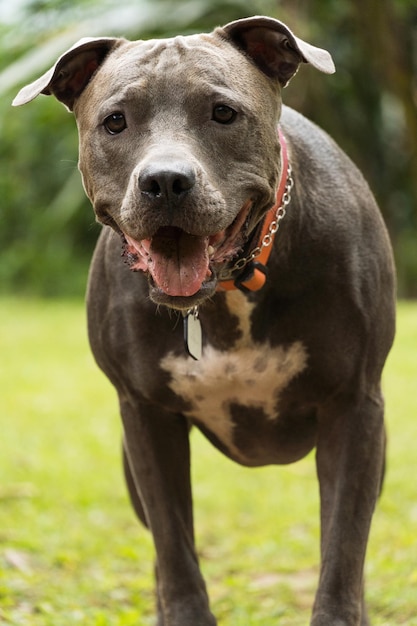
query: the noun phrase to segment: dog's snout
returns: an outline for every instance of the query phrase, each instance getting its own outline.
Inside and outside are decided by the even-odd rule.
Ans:
[[[140,192],[153,200],[159,199],[168,201],[170,203],[178,204],[185,195],[194,187],[196,176],[193,168],[189,163],[177,161],[179,162],[166,164],[157,162],[149,164],[140,172],[138,181]]]

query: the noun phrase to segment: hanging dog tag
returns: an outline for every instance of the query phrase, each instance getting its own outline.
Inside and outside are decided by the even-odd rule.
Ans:
[[[200,360],[202,353],[202,333],[201,324],[198,315],[198,306],[183,313],[184,319],[184,341],[186,350],[191,357],[196,360]]]

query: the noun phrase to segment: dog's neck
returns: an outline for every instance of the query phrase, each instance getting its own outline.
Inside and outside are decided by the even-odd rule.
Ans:
[[[294,184],[291,166],[289,162],[286,140],[280,128],[278,130],[281,147],[281,177],[277,192],[275,205],[269,210],[264,219],[259,234],[255,240],[254,247],[250,246],[251,252],[246,256],[242,256],[237,259],[231,268],[226,268],[220,273],[217,291],[225,291],[238,289],[244,292],[259,291],[266,282],[267,274],[267,264],[272,248],[275,236],[280,226],[280,222],[286,216],[286,209],[291,199],[291,191]],[[193,359],[198,360],[202,357],[202,332],[198,308],[197,306],[183,312],[184,334],[184,340],[186,351]]]

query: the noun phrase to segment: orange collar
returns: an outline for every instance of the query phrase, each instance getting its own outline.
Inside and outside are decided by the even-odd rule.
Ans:
[[[277,199],[275,204],[266,214],[257,245],[247,258],[238,259],[231,271],[240,271],[235,279],[220,279],[217,289],[219,291],[227,291],[237,289],[247,292],[260,290],[266,282],[267,274],[267,264],[272,248],[273,241],[280,224],[280,220],[285,216],[286,208],[290,200],[290,192],[293,185],[286,141],[282,131],[278,128],[279,137],[281,148],[282,170],[280,183],[277,192]]]

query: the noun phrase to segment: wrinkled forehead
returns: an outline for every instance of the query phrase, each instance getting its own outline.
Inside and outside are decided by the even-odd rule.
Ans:
[[[167,39],[156,39],[128,42],[117,50],[112,56],[115,63],[119,61],[125,62],[138,63],[144,68],[150,67],[163,72],[167,69],[186,63],[191,66],[193,61],[198,65],[206,59],[205,64],[208,68],[211,62],[223,64],[227,54],[224,50],[232,48],[229,43],[209,34],[204,35],[178,36]]]
[[[209,35],[180,36],[168,39],[126,42],[107,58],[97,77],[101,93],[104,86],[112,93],[126,91],[142,86],[150,90],[157,84],[164,83],[167,88],[171,85],[173,89],[183,86],[190,88],[194,85],[201,87],[215,84],[220,87],[238,88],[244,84],[245,79],[267,81],[249,60],[245,60],[244,56],[228,42],[220,37]]]

